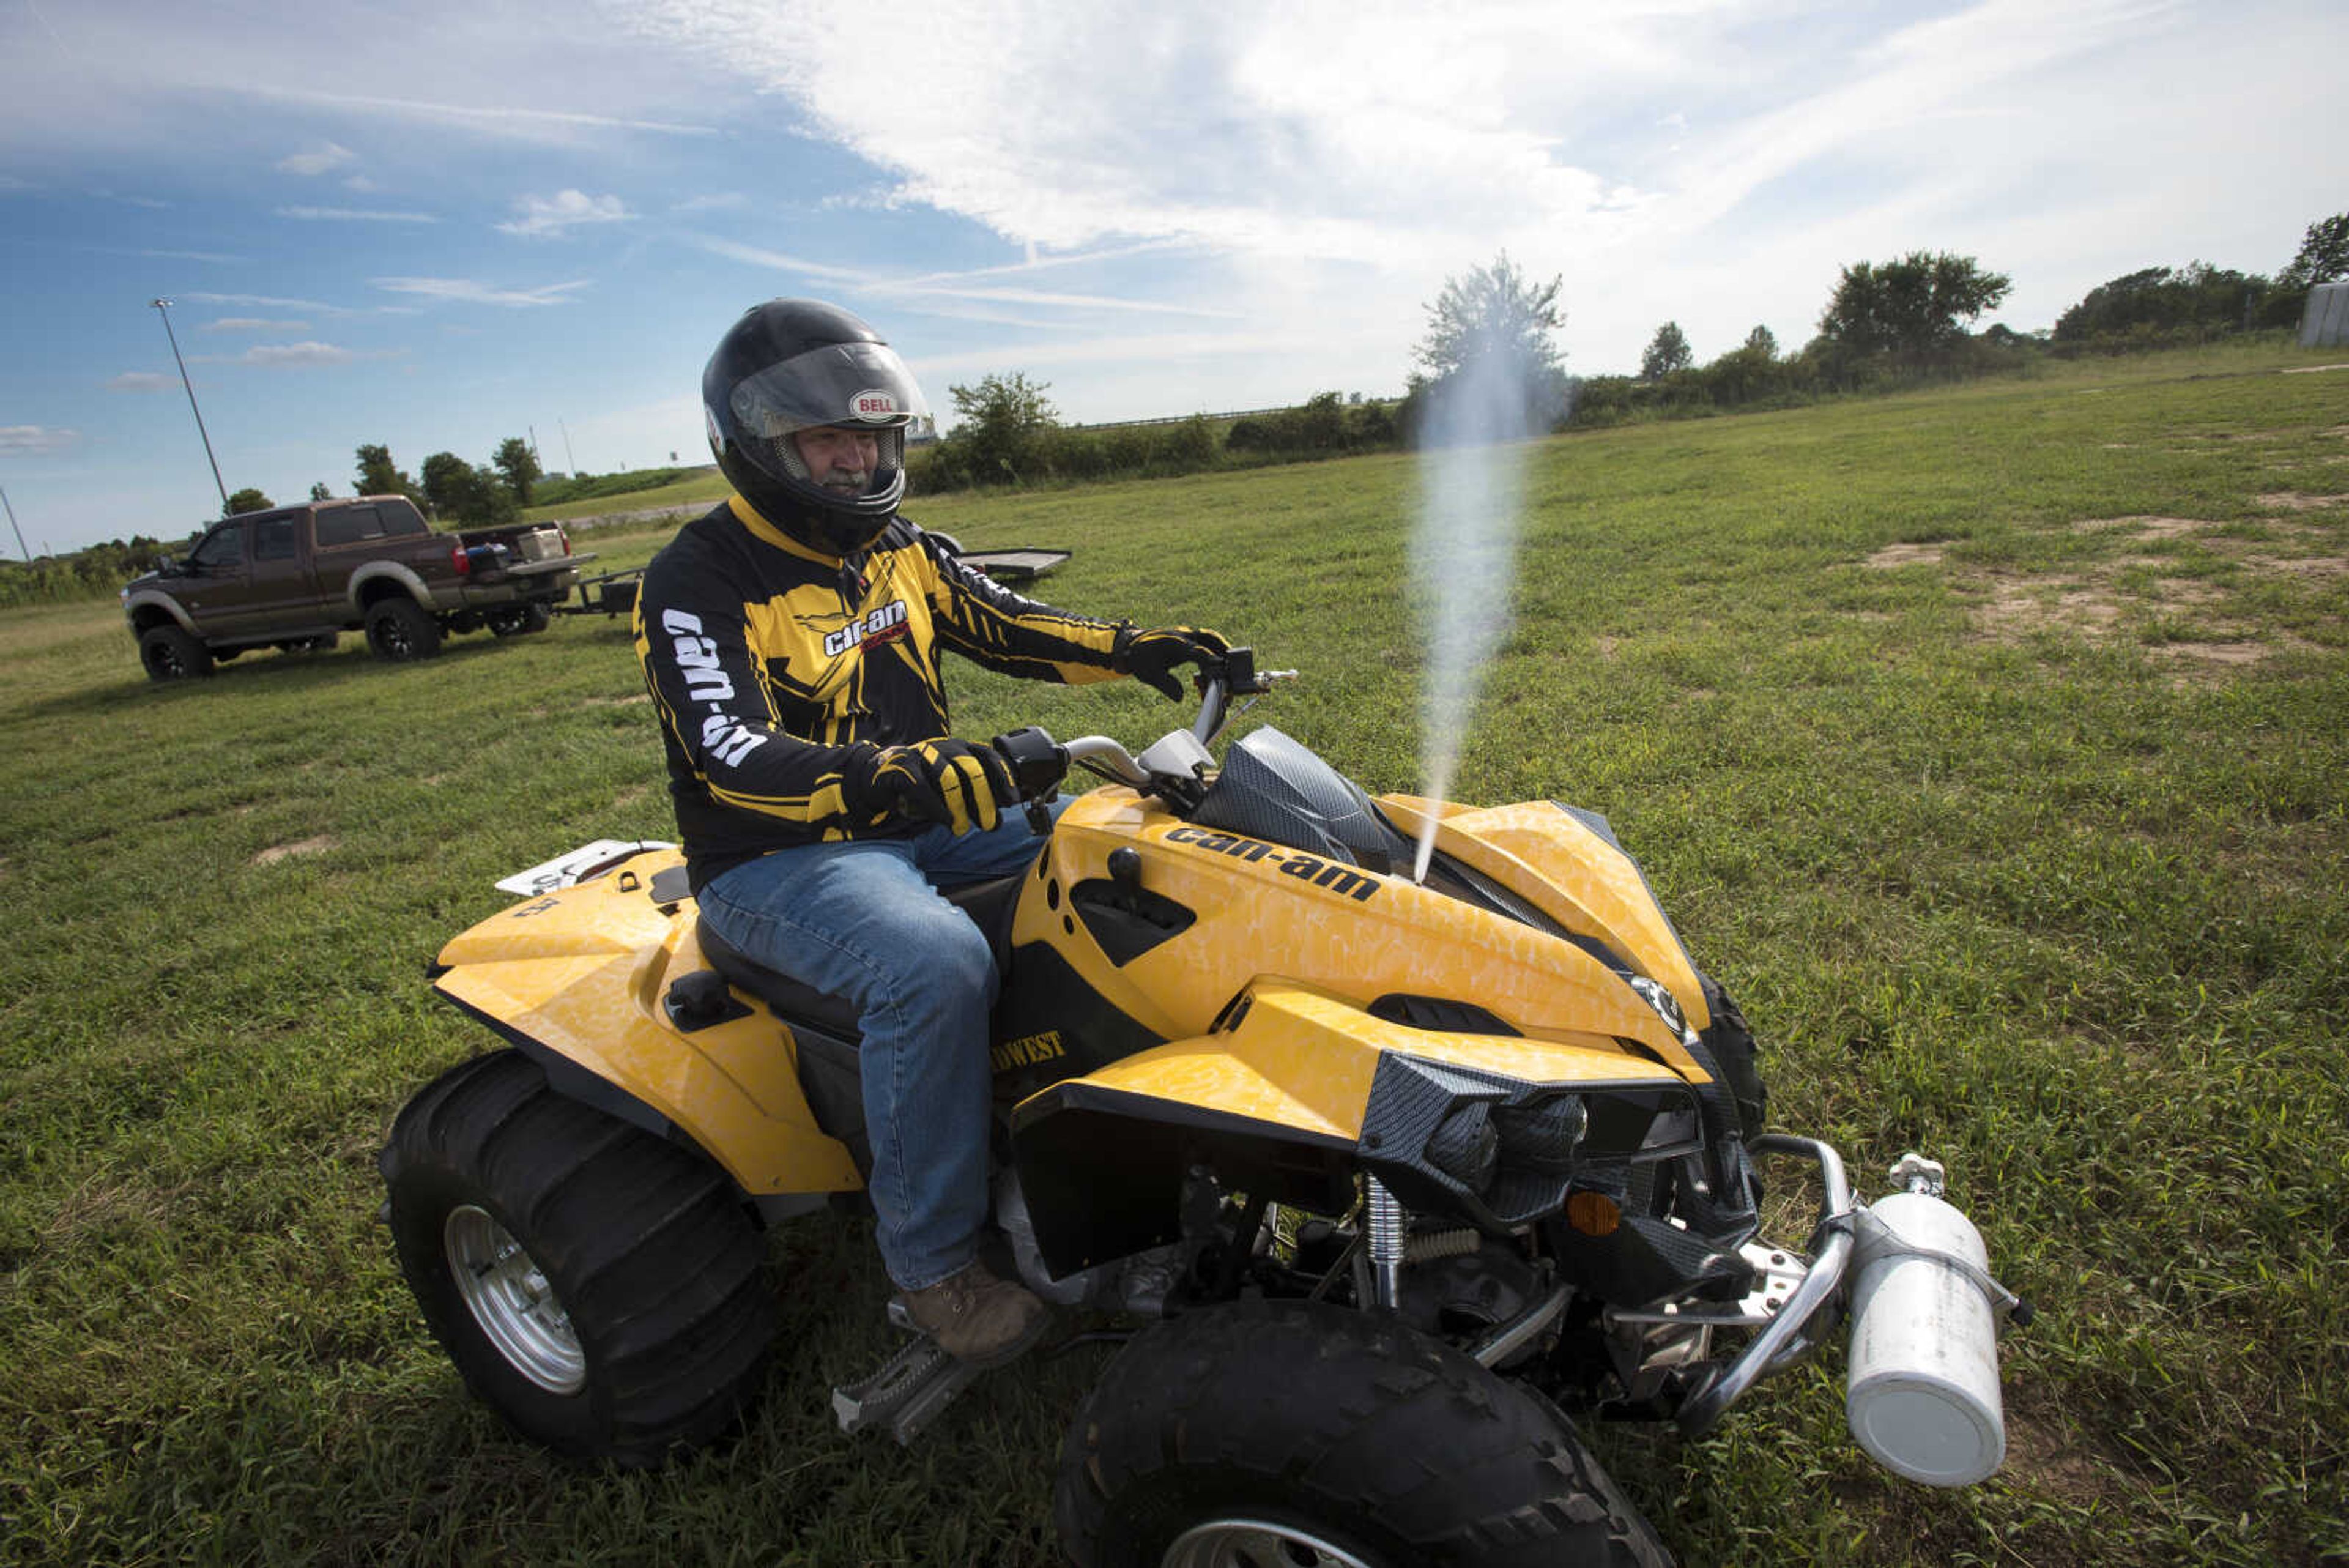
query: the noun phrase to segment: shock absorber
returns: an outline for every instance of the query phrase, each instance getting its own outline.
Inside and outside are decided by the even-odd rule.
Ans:
[[[1376,1304],[1381,1310],[1392,1312],[1399,1302],[1401,1275],[1406,1250],[1406,1218],[1402,1206],[1376,1176],[1365,1176],[1368,1230],[1368,1255],[1373,1270]]]

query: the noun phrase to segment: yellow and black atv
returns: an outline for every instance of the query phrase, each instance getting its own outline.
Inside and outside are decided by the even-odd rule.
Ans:
[[[992,1038],[1001,1127],[996,1241],[1048,1301],[1144,1320],[1069,1428],[1055,1503],[1064,1543],[1082,1565],[1655,1563],[1668,1556],[1576,1438],[1559,1406],[1672,1418],[1693,1434],[1852,1317],[1850,1421],[1863,1446],[1906,1476],[1951,1485],[1987,1476],[2002,1453],[1993,1318],[2013,1308],[1928,1160],[1903,1161],[1907,1191],[1860,1208],[1831,1147],[1765,1132],[1754,1042],[1736,1009],[1692,964],[1636,865],[1597,815],[1546,801],[1485,809],[1362,791],[1278,730],[1259,728],[1212,757],[1229,697],[1267,690],[1245,649],[1204,690],[1199,718],[1134,756],[1101,736],[1060,744],[1033,728],[998,739],[1027,800],[1048,801],[1073,764],[1109,781],[1068,805],[1023,875],[949,891],[993,941],[1005,976]],[[430,1324],[474,1391],[523,1432],[568,1455],[641,1465],[722,1435],[761,1393],[777,1322],[761,1230],[860,1190],[864,1151],[854,1018],[838,1002],[745,961],[700,927],[672,847],[607,844],[543,868],[536,895],[456,937],[438,957],[436,989],[512,1044],[441,1075],[400,1113],[380,1160],[398,1258]],[[913,1436],[973,1375],[918,1335],[879,1373],[834,1395],[841,1424]],[[1823,1195],[1803,1249],[1762,1240],[1757,1155],[1808,1161]]]

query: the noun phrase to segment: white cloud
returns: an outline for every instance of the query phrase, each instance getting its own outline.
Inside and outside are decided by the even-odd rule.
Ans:
[[[311,300],[247,294],[191,291],[178,297],[185,300],[214,305],[240,306],[295,310],[326,315],[350,315],[347,308]]]
[[[202,325],[198,330],[208,332],[263,331],[287,331],[303,329],[310,324],[298,320],[281,320],[254,317],[225,317]]]
[[[107,389],[131,392],[158,392],[178,389],[179,382],[172,377],[159,373],[132,371],[119,374],[106,383]]]
[[[617,195],[590,196],[576,189],[565,189],[551,198],[525,194],[513,202],[519,215],[514,221],[495,225],[502,232],[529,237],[560,237],[578,226],[630,221],[633,216]]]
[[[281,171],[305,176],[317,176],[356,161],[356,153],[330,140],[318,149],[291,155],[278,162],[276,168]]]
[[[749,206],[749,196],[738,192],[725,192],[690,197],[673,204],[669,210],[675,213],[683,214],[714,211],[738,211]]]
[[[391,292],[435,299],[515,307],[534,307],[574,303],[573,294],[590,286],[583,279],[519,290],[499,288],[475,280],[419,277],[380,277],[370,280],[374,286]]]
[[[0,427],[0,452],[13,456],[43,457],[54,455],[70,449],[82,439],[76,430],[34,425]]]
[[[343,180],[341,183],[344,188],[357,193],[371,193],[381,189],[376,182],[364,175],[352,175]]]
[[[436,216],[419,213],[309,206],[287,206],[275,209],[275,215],[305,221],[336,221],[424,224],[438,223],[440,220]]]
[[[398,99],[248,83],[238,89],[254,97],[340,110],[448,125],[486,133],[536,138],[556,131],[616,130],[695,137],[718,135],[712,127],[564,110],[533,109],[505,104],[475,104]]]
[[[264,368],[307,368],[344,364],[358,357],[348,349],[317,340],[279,345],[257,345],[247,349],[241,358],[242,363]]]

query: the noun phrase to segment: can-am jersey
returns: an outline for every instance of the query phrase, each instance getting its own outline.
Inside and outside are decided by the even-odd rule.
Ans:
[[[794,844],[913,831],[901,818],[877,823],[852,813],[847,772],[859,747],[904,743],[949,733],[949,712],[937,659],[942,647],[1007,673],[1077,684],[1109,678],[1117,626],[1066,613],[1015,595],[959,561],[900,515],[864,555],[844,562],[799,545],[738,496],[683,527],[647,568],[635,616],[636,646],[663,729],[673,803],[695,885],[761,853]]]

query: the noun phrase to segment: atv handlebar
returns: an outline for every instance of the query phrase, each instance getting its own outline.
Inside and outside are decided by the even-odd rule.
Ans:
[[[1107,778],[1140,790],[1197,789],[1197,768],[1212,761],[1206,748],[1227,721],[1231,698],[1268,693],[1273,680],[1295,678],[1296,670],[1257,671],[1250,648],[1233,648],[1215,668],[1203,670],[1197,682],[1201,704],[1188,730],[1172,732],[1135,758],[1121,742],[1102,735],[1081,736],[1062,744],[1034,725],[994,739],[993,745],[1007,760],[1021,803],[1050,801],[1070,767],[1080,764]]]

